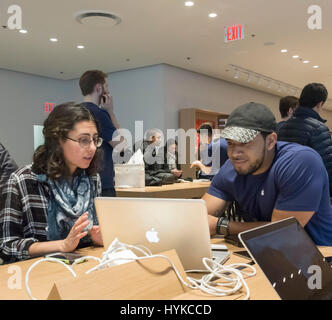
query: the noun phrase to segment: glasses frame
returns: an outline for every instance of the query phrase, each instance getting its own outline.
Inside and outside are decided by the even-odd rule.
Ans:
[[[77,140],[73,139],[69,137],[66,137],[66,138],[75,142],[78,142],[81,148],[85,148],[85,149],[89,147],[91,144],[92,141],[97,148],[101,147],[102,143],[103,143],[103,139],[100,137],[99,137],[96,139],[90,139],[89,141],[89,145],[82,145],[82,142],[80,140],[81,138]],[[95,140],[97,140],[97,143],[95,143]]]

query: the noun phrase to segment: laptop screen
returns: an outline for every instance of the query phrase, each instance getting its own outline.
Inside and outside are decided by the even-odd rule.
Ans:
[[[241,233],[239,237],[262,270],[274,288],[282,299],[325,299],[329,293],[332,294],[331,279],[331,270],[324,258],[311,239],[295,218],[291,218],[275,223],[266,226]]]

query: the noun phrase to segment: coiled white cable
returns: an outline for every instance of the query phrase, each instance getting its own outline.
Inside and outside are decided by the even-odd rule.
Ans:
[[[91,256],[86,256],[81,258],[72,265],[74,265],[85,259],[92,259],[96,260],[100,263],[86,272],[88,274],[94,271],[113,265],[115,261],[127,261],[144,260],[154,258],[161,258],[167,260],[175,272],[180,281],[186,286],[192,289],[198,289],[205,293],[216,296],[222,296],[231,295],[239,292],[242,287],[245,289],[245,294],[244,301],[250,298],[250,291],[244,279],[256,275],[256,269],[252,266],[247,264],[239,263],[225,266],[220,264],[209,258],[203,258],[202,261],[207,270],[199,270],[199,272],[210,272],[199,279],[195,279],[191,277],[187,276],[185,281],[182,277],[173,263],[168,257],[160,254],[152,255],[151,251],[147,248],[141,249],[140,247],[122,243],[116,238],[109,247],[103,254],[101,259]],[[29,269],[26,275],[26,288],[31,299],[36,300],[32,295],[28,283],[28,278],[31,271],[36,265],[43,261],[55,261],[63,264],[76,278],[76,273],[67,265],[61,261],[53,258],[47,258],[35,262]],[[113,254],[130,249],[132,249],[140,252],[144,256],[140,257],[112,257]],[[240,270],[240,268],[250,269],[251,272]],[[222,279],[222,282],[216,282],[215,279]]]
[[[31,300],[38,300],[37,298],[33,297],[29,286],[29,275],[30,273],[33,269],[35,267],[39,264],[46,261],[54,262],[59,263],[66,267],[72,274],[75,279],[77,276],[73,269],[67,265],[62,261],[58,259],[52,258],[48,257],[50,258],[44,258],[40,260],[37,261],[30,266],[26,274],[25,279],[25,284],[27,292]]]

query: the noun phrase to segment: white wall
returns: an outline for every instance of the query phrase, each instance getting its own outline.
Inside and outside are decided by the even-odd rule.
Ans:
[[[49,102],[60,103],[65,101],[72,100],[70,91],[67,87],[65,81],[58,80],[0,69],[0,140],[10,152],[19,166],[21,166],[31,162],[33,153],[33,125],[43,124],[47,114],[43,109],[44,102]]]
[[[229,113],[236,107],[246,102],[253,101],[265,104],[273,111],[277,119],[280,119],[278,108],[279,102],[279,97],[200,74],[166,65],[157,65],[148,67],[119,72],[111,73],[108,78],[110,90],[114,100],[114,109],[121,127],[129,129],[134,135],[135,120],[144,120],[144,130],[155,127],[160,128],[166,133],[166,129],[178,129],[178,111],[183,108],[202,108],[222,112]],[[47,115],[43,110],[43,106],[46,101],[58,104],[69,101],[82,102],[82,97],[77,80],[64,81],[4,70],[0,69],[0,141],[6,146],[17,162],[21,166],[31,162],[33,151],[33,125],[42,125]],[[328,124],[332,124],[332,112],[324,111],[321,116],[328,120]]]
[[[199,108],[226,113],[230,113],[237,107],[245,103],[253,101],[267,105],[275,115],[277,119],[280,119],[279,110],[279,97],[268,94],[218,79],[193,72],[165,65],[163,67],[163,85],[165,89],[164,106],[165,113],[164,122],[165,127],[178,125],[178,110],[185,108]]]

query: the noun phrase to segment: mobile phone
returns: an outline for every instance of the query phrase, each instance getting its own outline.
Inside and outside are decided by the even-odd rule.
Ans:
[[[56,253],[48,254],[43,257],[48,258],[53,258],[58,259],[65,263],[69,265],[73,264],[76,260],[78,260],[83,257],[82,255],[74,253],[66,253],[58,252]],[[87,259],[83,259],[83,260],[78,263],[81,263],[87,261]]]
[[[247,259],[252,260],[251,255],[250,257],[249,253],[245,250],[241,251],[237,251],[233,252],[233,254]]]
[[[102,102],[105,103],[106,101],[106,96],[104,95],[100,98],[102,98]]]

